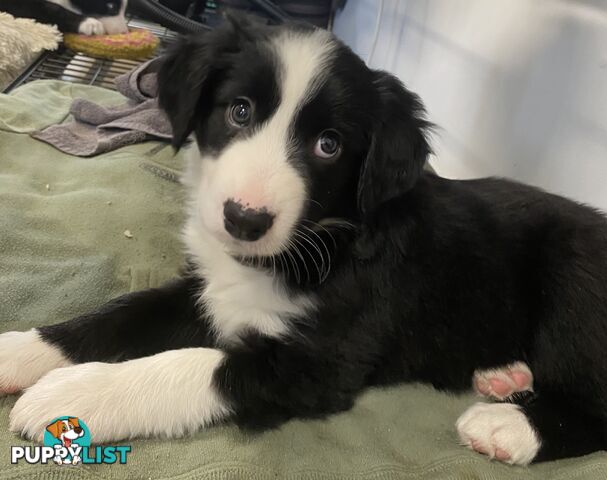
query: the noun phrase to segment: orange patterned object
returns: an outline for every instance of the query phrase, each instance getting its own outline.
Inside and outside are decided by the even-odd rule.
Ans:
[[[104,35],[90,36],[75,34],[64,34],[64,44],[72,50],[96,57],[115,59],[139,59],[147,57],[153,54],[158,46],[159,42],[158,38],[149,31],[142,30],[138,30],[124,34]]]

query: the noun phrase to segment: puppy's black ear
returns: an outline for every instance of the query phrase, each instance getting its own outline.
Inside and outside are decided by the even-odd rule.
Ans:
[[[158,72],[158,97],[160,107],[166,112],[173,130],[173,146],[177,149],[181,147],[198,122],[208,114],[212,108],[214,92],[228,65],[230,55],[238,51],[241,36],[234,28],[233,23],[227,23],[215,30],[182,38],[176,42],[165,56]]]
[[[426,133],[430,125],[424,118],[425,113],[420,100],[416,95],[406,89],[398,79],[387,73],[379,71],[375,73],[375,83],[379,97],[379,107],[374,129],[371,134],[371,141],[367,156],[362,166],[358,187],[358,205],[363,217],[370,215],[379,206],[389,200],[398,197],[413,187],[421,174],[431,149],[426,137]]]

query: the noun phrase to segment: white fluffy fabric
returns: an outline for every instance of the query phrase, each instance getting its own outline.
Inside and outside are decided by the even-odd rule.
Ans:
[[[39,55],[42,50],[55,50],[58,46],[62,39],[62,35],[55,26],[40,24],[30,19],[15,18],[7,13],[0,12],[0,91],[4,89],[19,73]]]

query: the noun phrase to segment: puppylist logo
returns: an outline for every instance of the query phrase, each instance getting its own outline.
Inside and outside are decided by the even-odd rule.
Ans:
[[[63,416],[55,419],[46,426],[43,446],[11,446],[11,463],[16,464],[22,461],[31,464],[47,464],[50,460],[59,465],[102,464],[112,464],[116,463],[125,464],[127,460],[127,456],[131,451],[131,446],[101,446],[91,447],[91,434],[85,423],[77,417]]]

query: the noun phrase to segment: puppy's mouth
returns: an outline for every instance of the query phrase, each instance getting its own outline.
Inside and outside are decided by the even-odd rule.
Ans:
[[[64,446],[68,448],[71,446],[72,442],[72,440],[68,438],[64,438]]]
[[[297,285],[320,285],[330,276],[335,258],[339,255],[341,247],[346,245],[356,231],[356,226],[348,221],[339,219],[329,219],[317,222],[301,219],[292,229],[281,248],[270,254],[248,255],[240,253],[231,255],[241,264],[250,267],[264,270],[273,275],[279,274],[286,278],[288,282]]]
[[[262,266],[264,263],[273,261],[271,259],[279,256],[284,253],[288,248],[288,244],[277,247],[268,244],[262,240],[255,242],[256,244],[251,244],[247,242],[235,241],[229,240],[226,246],[226,250],[229,255],[243,265],[252,266]]]

